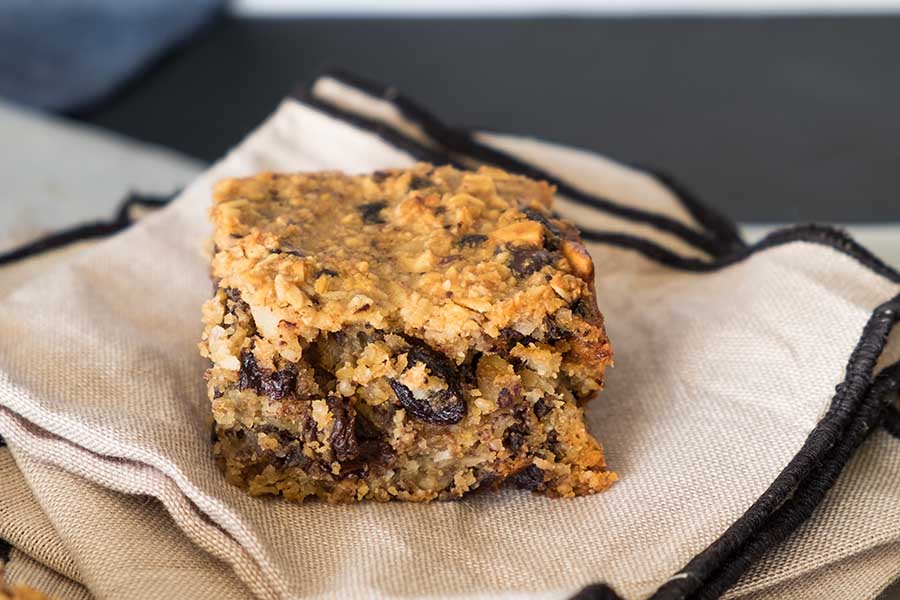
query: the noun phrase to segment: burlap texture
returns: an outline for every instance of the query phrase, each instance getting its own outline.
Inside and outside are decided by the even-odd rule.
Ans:
[[[414,597],[563,598],[591,581],[606,580],[627,597],[645,597],[726,529],[766,488],[797,451],[828,405],[863,327],[875,307],[900,292],[900,286],[830,247],[799,242],[767,249],[729,267],[704,274],[665,267],[629,249],[600,243],[589,246],[597,267],[597,290],[617,357],[607,389],[586,413],[621,481],[607,493],[563,502],[514,491],[475,496],[455,503],[340,506],[250,498],[224,482],[210,455],[208,409],[202,375],[205,365],[197,354],[198,310],[210,291],[203,245],[211,184],[220,178],[269,170],[341,169],[352,173],[413,163],[412,157],[368,132],[290,100],[254,134],[188,188],[172,206],[113,239],[93,247],[7,296],[0,308],[0,433],[9,441],[28,484],[70,554],[87,588],[98,597],[156,598],[167,589],[191,585],[189,597],[238,597],[250,590],[260,597],[329,598]],[[880,432],[869,440],[811,522],[731,591],[760,598],[774,589],[788,597],[805,597],[800,577],[824,577],[846,561],[858,561],[885,580],[896,574],[896,561],[883,553],[900,543],[898,441]],[[653,179],[600,158],[522,139],[519,151],[588,191],[623,194],[653,210],[696,226],[670,193]],[[559,210],[582,226],[633,233],[685,254],[704,255],[651,227],[563,201]],[[900,359],[896,333],[881,364]],[[873,590],[856,587],[848,597],[866,598]],[[515,139],[493,135],[493,142],[513,147]]]

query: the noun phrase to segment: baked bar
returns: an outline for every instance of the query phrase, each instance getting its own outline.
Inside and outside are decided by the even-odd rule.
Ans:
[[[592,262],[574,227],[552,216],[552,186],[486,167],[472,172],[420,164],[411,169],[352,176],[334,172],[282,175],[269,173],[218,183],[211,212],[214,228],[212,270],[216,295],[205,304],[202,353],[213,362],[206,376],[215,424],[214,451],[229,481],[255,494],[279,494],[298,501],[310,496],[338,502],[367,499],[424,501],[458,497],[477,488],[509,484],[554,496],[568,497],[602,491],[617,479],[606,466],[600,445],[586,429],[580,404],[599,391],[612,354],[594,294]]]

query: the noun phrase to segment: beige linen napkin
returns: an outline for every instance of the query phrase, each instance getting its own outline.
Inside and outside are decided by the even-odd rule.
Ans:
[[[15,290],[0,303],[0,433],[8,442],[26,483],[75,567],[67,574],[100,598],[149,598],[183,589],[191,597],[329,598],[566,598],[591,582],[605,581],[627,598],[698,591],[732,568],[734,578],[750,567],[730,595],[807,597],[807,583],[868,599],[896,575],[900,536],[900,441],[879,429],[854,453],[851,432],[868,432],[878,398],[870,394],[872,362],[882,369],[900,359],[897,333],[884,345],[896,309],[887,304],[900,293],[900,276],[834,232],[811,229],[777,235],[753,250],[745,249],[725,223],[650,174],[580,151],[495,133],[463,134],[416,110],[395,93],[334,76],[321,79],[302,103],[291,99],[242,144],[188,187],[170,207]],[[199,307],[210,291],[204,254],[210,188],[217,179],[265,170],[341,169],[352,173],[410,164],[421,158],[466,163],[489,161],[561,180],[559,210],[585,230],[597,268],[597,290],[617,356],[607,389],[586,411],[590,426],[602,441],[621,481],[605,494],[562,502],[511,490],[426,506],[402,504],[341,506],[251,498],[225,483],[210,457],[208,409],[202,377],[205,365],[196,352]],[[818,503],[816,491],[830,480],[818,467],[838,469],[854,455],[812,518],[764,558],[742,553],[745,546],[784,538],[766,529],[797,502]],[[854,564],[869,584],[842,587],[840,571]],[[26,548],[22,551],[62,573],[67,560],[40,558]]]

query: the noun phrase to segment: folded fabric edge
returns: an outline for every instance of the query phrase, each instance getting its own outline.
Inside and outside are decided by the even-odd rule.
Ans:
[[[160,470],[148,464],[126,459],[105,457],[56,436],[0,406],[0,429],[9,445],[17,452],[24,452],[32,459],[55,466],[86,480],[123,494],[152,496],[159,501],[184,534],[199,548],[231,566],[237,576],[258,598],[286,598],[287,593],[282,584],[283,578],[267,562],[259,559],[259,544],[245,535],[240,539],[234,538],[234,533],[220,526],[199,509],[177,483]],[[71,465],[79,465],[74,471]]]

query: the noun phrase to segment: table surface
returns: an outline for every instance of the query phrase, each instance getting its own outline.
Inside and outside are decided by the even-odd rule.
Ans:
[[[145,141],[156,142],[209,162],[218,157],[273,110],[280,98],[330,64],[396,84],[451,122],[526,134],[597,150],[617,158],[659,166],[679,176],[707,200],[740,222],[822,221],[844,223],[900,222],[895,172],[900,160],[900,61],[900,17],[647,18],[315,19],[270,20],[223,18],[202,37],[157,64],[113,99],[75,115],[82,119]]]

